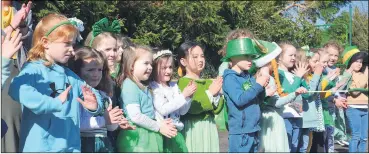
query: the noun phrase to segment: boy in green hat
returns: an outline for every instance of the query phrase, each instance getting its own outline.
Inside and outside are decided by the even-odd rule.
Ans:
[[[225,69],[223,76],[223,89],[228,108],[229,142],[229,152],[258,152],[258,137],[257,133],[260,129],[259,122],[261,114],[260,110],[259,103],[263,102],[265,95],[265,86],[268,85],[269,76],[263,75],[255,79],[248,71],[252,66],[252,60],[259,55],[257,46],[253,40],[249,38],[245,38],[241,39],[236,39],[228,42],[226,50],[226,56],[221,60],[224,61],[231,62],[231,69]]]

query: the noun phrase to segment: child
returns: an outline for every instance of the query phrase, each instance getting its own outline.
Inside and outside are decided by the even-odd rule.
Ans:
[[[347,132],[346,127],[344,111],[342,108],[335,108],[334,121],[335,125],[334,126],[334,138],[335,142],[343,146],[344,145],[350,145],[347,141],[346,130]],[[329,53],[329,57],[328,66],[327,66],[324,71],[326,75],[329,72],[336,72],[339,76],[340,72],[340,68],[336,67],[337,61],[338,63],[338,58],[340,54],[343,50],[341,46],[337,43],[333,41],[330,41],[324,45],[324,49]],[[339,83],[338,82],[338,78],[334,78],[331,82]],[[328,100],[333,100],[333,96],[332,94]]]
[[[260,106],[262,112],[262,116],[260,120],[260,125],[261,129],[259,137],[260,139],[260,147],[259,151],[266,152],[290,152],[288,138],[286,130],[282,116],[282,109],[283,105],[293,101],[297,96],[303,93],[306,93],[307,90],[303,87],[298,88],[295,92],[288,95],[284,97],[280,97],[276,91],[277,89],[275,81],[273,77],[271,77],[271,71],[278,79],[278,68],[277,63],[275,59],[281,52],[281,48],[277,44],[264,41],[256,41],[260,42],[263,47],[261,48],[262,54],[261,58],[254,60],[256,67],[261,67],[256,74],[257,77],[263,74],[270,77],[269,82],[266,89],[266,98]],[[278,145],[275,144],[275,141],[278,141]],[[268,51],[268,53],[263,53]]]
[[[112,78],[115,79],[120,70],[120,69],[122,62],[121,63],[123,52],[127,51],[130,52],[130,46],[134,46],[134,45],[128,37],[124,37],[123,35],[119,34],[116,35],[117,41],[117,53],[116,64],[114,73],[111,74]]]
[[[167,50],[158,50],[153,57],[154,62],[153,67],[152,82],[151,80],[150,86],[153,91],[154,97],[155,116],[158,121],[161,121],[168,118],[172,119],[173,123],[178,131],[182,130],[184,126],[180,119],[180,115],[185,115],[188,111],[190,107],[191,103],[191,97],[196,90],[196,85],[192,82],[184,89],[183,93],[181,93],[176,83],[171,81],[173,70],[173,56],[171,51]],[[177,136],[173,138],[164,138],[164,152],[188,152],[184,138],[181,132],[177,132]]]
[[[278,73],[279,71],[279,79],[276,79],[277,83],[281,89],[277,90],[280,96],[285,96],[285,93],[291,93],[293,92],[302,85],[302,78],[308,71],[308,65],[302,63],[296,64],[296,48],[289,43],[282,43],[279,45],[282,49],[282,53],[278,57],[279,68]],[[303,120],[302,122],[303,103],[302,96],[298,96],[294,101],[288,104],[284,105],[283,112],[283,116],[285,123],[291,152],[297,152],[301,131]],[[294,70],[295,66],[297,68]]]
[[[10,86],[9,95],[16,101],[23,105],[23,109],[21,125],[20,148],[20,152],[80,152],[80,135],[79,131],[80,119],[79,114],[80,102],[84,108],[94,115],[102,113],[102,103],[100,94],[95,89],[91,89],[74,73],[69,69],[63,66],[73,54],[73,46],[79,34],[75,21],[69,21],[65,16],[58,14],[49,14],[41,19],[41,21],[37,24],[33,38],[33,46],[30,51],[28,61],[18,76],[14,78]],[[83,95],[84,101],[78,98]]]
[[[2,76],[1,79],[1,90],[3,87],[5,82],[10,75],[10,73],[11,73],[9,68],[10,62],[10,58],[18,51],[22,44],[22,40],[21,42],[20,39],[22,35],[23,34],[19,33],[19,30],[16,30],[14,37],[11,38],[11,34],[10,30],[4,37],[3,34],[4,33],[2,30],[2,47],[1,64],[2,62],[1,71]],[[6,133],[8,128],[4,120],[2,118],[1,121],[1,138],[3,138]]]
[[[191,106],[187,113],[180,118],[184,122],[184,127],[182,131],[185,139],[188,152],[219,152],[219,141],[218,134],[214,118],[214,114],[218,114],[221,110],[223,106],[223,102],[219,95],[222,84],[222,78],[219,77],[213,81],[206,79],[201,79],[200,75],[205,67],[205,60],[203,50],[196,42],[186,41],[180,45],[178,49],[179,73],[180,76],[186,75],[178,80],[178,88],[182,91],[193,82],[198,87],[192,97]]]
[[[117,40],[115,34],[119,34],[120,32],[120,27],[119,22],[118,20],[114,20],[110,25],[108,20],[107,18],[103,18],[97,22],[92,26],[92,30],[88,35],[84,43],[85,46],[87,46],[91,47],[100,52],[104,53],[107,59],[110,74],[112,74],[115,72],[115,68],[118,48],[117,47]]]
[[[253,47],[252,39],[248,38],[236,39],[228,42],[227,46],[226,55],[222,60],[223,61],[232,62],[232,69],[226,69],[223,74],[224,80],[223,89],[229,111],[228,113],[229,123],[229,152],[258,152],[258,138],[257,133],[260,129],[259,125],[260,113],[259,103],[263,101],[265,93],[263,88],[268,84],[269,76],[263,75],[255,81],[255,78],[251,75],[248,72],[252,65],[251,59],[257,56],[257,53]]]
[[[80,118],[81,122],[80,126],[81,134],[81,152],[93,153],[96,152],[113,152],[113,145],[110,141],[107,136],[107,131],[113,131],[118,128],[118,124],[122,124],[124,121],[127,125],[128,121],[122,118],[122,112],[117,105],[113,110],[112,107],[111,93],[112,95],[110,80],[111,80],[105,57],[99,52],[89,47],[82,47],[77,50],[74,58],[70,60],[69,67],[92,87],[97,89],[104,100],[104,104],[103,108],[105,111],[104,115],[94,117],[80,106],[80,111],[81,115]]]
[[[350,89],[357,88],[361,88],[366,89],[366,95],[365,92],[355,91],[348,93],[347,101],[348,107],[346,110],[347,117],[349,126],[351,130],[351,139],[349,143],[349,151],[354,153],[359,152],[366,152],[367,147],[368,129],[368,96],[367,92],[368,86],[368,66],[362,64],[365,58],[367,61],[368,56],[367,54],[358,50],[356,46],[346,48],[342,56],[342,60],[346,67],[346,72],[352,75],[349,78],[348,86]]]
[[[137,46],[133,50],[133,52],[123,52],[123,65],[121,66],[123,71],[118,76],[118,85],[121,85],[122,90],[120,97],[121,102],[119,102],[120,107],[123,108],[127,118],[131,122],[138,127],[134,130],[128,130],[120,131],[117,140],[117,144],[118,152],[163,152],[163,141],[162,137],[158,132],[169,138],[173,137],[177,135],[177,131],[171,120],[172,119],[166,119],[159,122],[155,121],[155,109],[154,109],[152,93],[150,89],[146,85],[152,71],[152,67],[151,67],[153,56],[150,48],[143,46]]]

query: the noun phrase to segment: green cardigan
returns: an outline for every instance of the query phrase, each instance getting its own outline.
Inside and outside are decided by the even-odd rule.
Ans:
[[[222,96],[217,107],[212,104],[209,99],[205,91],[208,90],[208,89],[212,82],[213,81],[209,79],[205,79],[203,80],[194,80],[194,82],[197,86],[197,90],[196,91],[193,95],[190,108],[186,115],[180,117],[183,119],[190,119],[194,118],[198,119],[205,119],[209,117],[210,116],[214,116],[214,114],[217,114],[222,110],[224,103]],[[192,79],[185,77],[183,77],[178,80],[178,86],[181,91],[185,90],[184,89],[189,83]]]

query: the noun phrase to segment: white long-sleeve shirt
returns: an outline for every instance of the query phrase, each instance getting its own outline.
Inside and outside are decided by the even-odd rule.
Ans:
[[[107,135],[107,131],[113,131],[118,128],[118,124],[107,125],[105,120],[104,116],[97,116],[95,117],[91,114],[81,105],[80,106],[80,132],[82,137],[90,137],[99,136],[106,137]],[[107,94],[99,90],[100,94],[104,100],[104,103],[105,105],[104,109],[105,111],[108,106],[108,105],[112,103],[112,101],[110,97],[106,95]]]
[[[174,124],[178,130],[182,130],[184,126],[182,122],[180,120],[180,116],[186,114],[188,111],[191,105],[191,98],[185,98],[183,95],[175,82],[170,82],[168,87],[162,85],[158,83],[154,81],[150,83],[150,87],[152,88],[154,97],[153,100],[154,106],[156,111],[155,112],[155,116],[156,120],[160,122],[161,121],[168,118],[171,118]]]

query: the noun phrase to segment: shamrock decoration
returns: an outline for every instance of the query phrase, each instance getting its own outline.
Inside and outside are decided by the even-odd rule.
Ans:
[[[243,86],[244,90],[248,90],[251,86],[251,85],[250,81],[245,81],[247,82],[243,83]]]

